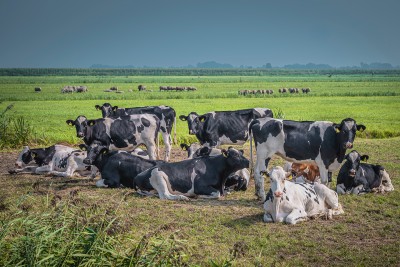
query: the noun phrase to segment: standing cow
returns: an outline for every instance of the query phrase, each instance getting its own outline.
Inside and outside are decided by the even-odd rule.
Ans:
[[[66,123],[71,126],[75,126],[76,128],[77,137],[82,138],[87,145],[91,145],[95,140],[100,142],[111,150],[123,150],[130,151],[142,144],[146,146],[150,159],[156,160],[157,141],[160,125],[160,121],[156,116],[148,114],[144,114],[142,115],[137,115],[123,116],[116,118],[108,118],[89,120],[84,116],[78,116],[76,120],[67,120]]]
[[[249,138],[249,132],[248,128],[251,121],[258,118],[269,117],[273,117],[273,114],[271,110],[267,108],[252,108],[254,109],[249,109],[233,111],[216,111],[207,113],[202,115],[192,112],[187,116],[183,115],[179,117],[182,121],[187,121],[189,130],[189,134],[196,136],[200,143],[200,144],[213,147],[225,144],[243,145]]]
[[[306,220],[310,217],[323,216],[327,216],[327,218],[331,219],[333,215],[338,215],[344,213],[338,199],[338,194],[324,185],[317,183],[313,184],[293,183],[286,180],[287,177],[290,176],[290,172],[285,172],[282,167],[278,166],[273,168],[267,175],[271,181],[271,186],[267,195],[266,201],[264,203],[264,208],[265,212],[263,220],[268,223],[275,222],[284,222],[290,224],[295,224],[298,222]]]
[[[354,150],[345,156],[346,162],[342,165],[337,178],[337,192],[340,194],[344,194],[349,193],[356,194],[372,192],[386,192],[393,191],[394,189],[389,176],[383,166],[379,165],[375,165],[359,162],[362,160],[366,160],[370,157],[367,155],[361,155],[356,151]]]
[[[257,160],[254,168],[256,195],[263,200],[265,199],[264,180],[260,173],[262,171],[266,171],[271,157],[276,154],[291,162],[310,163],[317,165],[319,169],[322,183],[326,184],[330,181],[332,172],[339,168],[341,163],[345,157],[346,149],[352,148],[357,129],[358,130],[363,130],[367,127],[363,125],[357,125],[355,120],[349,118],[345,119],[339,124],[323,121],[310,121],[302,122],[283,120],[268,118],[255,119],[251,124],[249,128],[254,137],[255,146],[257,151]]]
[[[120,108],[117,106],[113,106],[109,103],[105,103],[101,106],[96,104],[95,108],[102,111],[102,118],[111,117],[117,117],[126,115],[145,114],[151,114],[157,116],[160,121],[160,128],[163,139],[165,146],[165,156],[164,160],[169,161],[172,145],[171,146],[172,140],[171,136],[173,124],[175,124],[174,133],[175,144],[176,142],[176,113],[174,109],[168,106],[150,106],[146,107],[124,108]]]

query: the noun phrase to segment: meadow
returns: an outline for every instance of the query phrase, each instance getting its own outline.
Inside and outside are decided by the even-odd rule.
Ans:
[[[84,178],[64,179],[32,175],[8,175],[6,171],[12,167],[19,149],[4,148],[0,153],[0,266],[349,266],[398,266],[400,262],[400,183],[399,179],[400,171],[400,74],[388,75],[314,75],[234,76],[32,76],[26,77],[0,76],[0,111],[12,103],[11,114],[25,118],[40,139],[32,141],[33,147],[61,143],[77,144],[81,142],[75,135],[75,129],[67,126],[65,120],[84,114],[89,118],[97,118],[102,114],[93,107],[106,102],[123,107],[154,105],[169,105],[175,109],[178,116],[193,111],[200,113],[216,110],[231,110],[255,107],[267,107],[290,120],[327,120],[337,122],[350,116],[367,127],[367,131],[357,135],[354,148],[370,157],[369,163],[382,164],[391,176],[395,191],[387,194],[370,194],[358,196],[339,196],[345,213],[329,221],[320,218],[292,226],[281,224],[266,224],[262,222],[263,208],[255,198],[253,179],[247,192],[235,192],[217,200],[194,199],[187,202],[163,201],[156,198],[143,197],[126,188],[111,190],[95,188],[93,180]],[[274,89],[275,95],[242,97],[236,93],[242,89]],[[197,92],[158,92],[159,85],[192,86],[197,88]],[[311,87],[311,94],[281,95],[276,91],[282,87]],[[87,85],[90,92],[82,94],[61,94],[60,89],[66,85]],[[186,123],[177,120],[178,142],[195,140],[188,132]],[[174,162],[183,159],[186,154],[175,145],[171,157]],[[106,93],[102,91],[116,85],[124,94]],[[152,92],[137,92],[138,84],[145,84]],[[275,157],[270,165],[283,165],[283,160]],[[247,157],[250,149],[247,143],[243,148]],[[34,87],[42,87],[42,93],[34,93]]]

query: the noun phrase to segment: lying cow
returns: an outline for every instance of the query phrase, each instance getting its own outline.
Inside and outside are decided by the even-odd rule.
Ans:
[[[345,156],[346,162],[342,165],[337,178],[337,192],[340,194],[352,193],[353,194],[358,194],[370,192],[386,192],[393,191],[394,189],[389,176],[385,169],[380,165],[375,165],[364,163],[360,163],[361,160],[366,160],[370,157],[367,155],[361,155],[356,151],[354,150]]]
[[[291,173],[294,181],[297,182],[309,183],[318,182],[320,177],[320,175],[318,167],[312,164],[302,163],[297,163],[287,162],[284,166],[284,170]]]
[[[309,217],[326,216],[331,219],[333,215],[338,215],[344,213],[338,199],[338,194],[324,185],[319,183],[313,184],[288,182],[286,178],[290,176],[290,172],[285,172],[282,167],[278,166],[272,169],[267,175],[271,181],[271,185],[264,204],[265,213],[263,219],[265,223],[278,222],[284,222],[290,224],[295,224],[298,222],[307,220]]]
[[[103,146],[101,142],[96,141],[90,146],[82,145],[82,148],[88,150],[86,159],[84,159],[84,163],[96,166],[101,174],[101,179],[95,183],[97,187],[102,187],[117,188],[123,186],[131,188],[135,188],[134,179],[138,174],[156,165],[156,161],[146,159],[132,154],[125,151],[110,151],[107,146]]]
[[[130,151],[142,144],[146,146],[150,159],[156,160],[156,154],[158,137],[158,133],[160,126],[160,121],[156,116],[148,114],[144,114],[140,115],[123,116],[116,118],[106,118],[91,120],[87,120],[86,116],[78,116],[76,120],[67,120],[66,123],[71,126],[75,126],[76,128],[77,137],[83,138],[86,145],[90,145],[95,141],[100,142],[111,150],[123,150]]]
[[[111,117],[117,117],[129,115],[147,114],[151,114],[156,116],[160,121],[160,130],[163,137],[165,148],[165,155],[164,160],[169,161],[172,145],[171,147],[172,139],[171,137],[172,133],[172,128],[175,123],[174,136],[175,142],[176,144],[176,113],[174,109],[168,106],[150,106],[144,107],[124,108],[120,108],[117,106],[113,106],[109,103],[105,103],[102,105],[96,105],[95,108],[102,111],[102,118]]]
[[[145,171],[134,178],[136,186],[141,190],[148,191],[155,189],[158,193],[160,199],[181,200],[188,200],[188,197],[217,198],[224,194],[224,189],[225,183],[229,175],[240,169],[249,167],[249,161],[238,151],[230,147],[228,150],[223,150],[222,154],[212,157],[203,157],[191,159],[173,163],[158,163],[157,166]]]
[[[46,148],[31,149],[27,146],[25,146],[19,155],[15,165],[16,169],[8,171],[12,174],[19,173],[23,173],[46,174],[65,177],[72,177],[76,171],[77,172],[84,175],[88,169],[91,169],[91,178],[95,177],[97,169],[90,166],[90,164],[84,164],[83,161],[86,156],[86,152],[78,150],[74,148],[62,145],[54,145]],[[25,166],[34,161],[35,165]]]
[[[322,183],[327,184],[331,179],[332,172],[338,169],[345,156],[346,149],[353,147],[355,136],[357,130],[365,130],[365,125],[357,125],[355,120],[349,118],[342,120],[340,124],[323,121],[307,121],[301,122],[275,119],[271,118],[262,118],[254,120],[250,125],[249,128],[253,136],[257,153],[257,158],[254,171],[256,194],[260,199],[265,200],[264,180],[259,172],[267,170],[268,164],[272,156],[276,154],[287,160],[292,162],[309,163],[316,165],[319,169]]]
[[[271,110],[266,108],[255,108],[251,109],[231,111],[215,111],[200,115],[195,112],[191,112],[188,116],[182,115],[179,118],[183,121],[187,121],[190,135],[195,135],[201,144],[213,147],[225,144],[230,144],[243,145],[249,138],[249,133],[248,126],[253,119],[267,117],[273,117],[273,114]]]
[[[248,185],[250,178],[250,173],[246,167],[242,169],[237,171],[229,176],[225,184],[225,190],[229,190],[232,189],[236,191],[242,190],[243,191],[247,190]],[[222,154],[222,150],[215,148],[205,148],[198,143],[193,143],[189,145],[185,144],[180,145],[182,149],[188,151],[188,159],[196,158],[204,156],[214,156]]]

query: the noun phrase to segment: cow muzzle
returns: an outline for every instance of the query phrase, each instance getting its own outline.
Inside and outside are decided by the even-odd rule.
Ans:
[[[349,172],[349,176],[354,177],[356,175],[356,171],[353,169],[352,168]]]
[[[82,132],[78,132],[77,137],[81,138],[84,137],[84,133]]]
[[[348,141],[345,145],[346,150],[347,149],[349,149],[353,148],[353,144],[349,142]]]
[[[88,165],[92,165],[93,162],[91,162],[93,161],[87,158],[86,157],[83,161],[83,163]]]
[[[283,192],[279,191],[275,191],[274,194],[275,197],[278,198],[282,197],[283,196]]]

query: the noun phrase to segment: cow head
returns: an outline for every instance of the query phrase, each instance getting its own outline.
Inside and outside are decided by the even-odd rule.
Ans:
[[[75,126],[77,135],[77,137],[81,138],[85,137],[86,128],[88,125],[88,121],[86,117],[82,115],[79,115],[76,120],[67,120],[66,123],[70,126]]]
[[[240,151],[230,147],[228,150],[223,149],[221,150],[222,154],[226,157],[227,161],[227,165],[231,168],[233,172],[237,171],[244,168],[249,168],[249,160],[243,156],[243,152],[241,149]]]
[[[354,138],[355,140],[356,131],[362,131],[366,129],[367,128],[363,125],[357,125],[355,120],[351,119],[352,118],[348,118],[343,120],[340,124],[334,124],[333,127],[335,128],[338,138],[339,145],[341,150],[351,149],[353,146]]]
[[[274,166],[270,172],[261,172],[261,174],[265,174],[266,176],[270,178],[271,188],[271,190],[274,195],[274,197],[279,198],[283,196],[283,192],[285,187],[285,180],[292,174],[289,172],[285,172],[282,167],[278,166],[275,167]]]
[[[354,150],[345,156],[346,161],[347,160],[345,164],[346,164],[348,171],[348,175],[352,177],[355,177],[356,173],[358,170],[360,166],[360,162],[361,160],[365,161],[369,159],[369,156],[367,155],[362,155],[362,156],[356,151]]]
[[[113,112],[115,112],[118,108],[118,106],[111,106],[111,104],[109,103],[105,103],[101,106],[97,105],[95,106],[96,110],[101,110],[102,112],[102,116],[103,118],[113,116]]]
[[[15,167],[20,168],[22,168],[24,164],[27,164],[33,160],[34,155],[31,154],[33,154],[28,146],[24,146],[22,150],[18,156],[17,160],[15,163]]]
[[[202,123],[201,119],[202,120],[204,121],[204,116],[199,116],[196,112],[192,112],[187,116],[183,115],[179,116],[179,119],[183,121],[187,121],[190,135],[194,135],[201,129]]]
[[[107,153],[109,152],[108,147],[104,145],[101,142],[95,141],[89,146],[84,144],[82,144],[79,146],[81,150],[87,150],[87,156],[83,161],[83,163],[88,165],[92,165],[97,161],[101,161],[101,159],[102,155]]]

